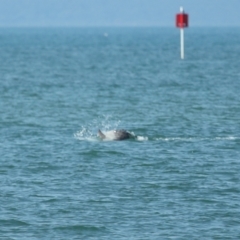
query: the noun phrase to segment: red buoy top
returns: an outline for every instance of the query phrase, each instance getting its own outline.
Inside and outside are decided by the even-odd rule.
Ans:
[[[188,26],[188,14],[184,13],[182,6],[180,9],[181,13],[177,14],[176,15],[176,27],[181,28],[189,27]]]

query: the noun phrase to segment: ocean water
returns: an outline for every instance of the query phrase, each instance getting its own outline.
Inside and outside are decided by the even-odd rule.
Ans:
[[[240,28],[190,28],[185,30],[185,61],[179,59],[179,30],[174,28],[19,28],[2,28],[0,32],[0,165],[0,239],[141,239],[240,239],[240,43]],[[133,139],[122,141],[102,141],[97,136],[98,129],[105,131],[113,129],[126,129],[134,135]]]

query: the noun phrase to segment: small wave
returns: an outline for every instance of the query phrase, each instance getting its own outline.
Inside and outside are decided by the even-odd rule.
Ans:
[[[160,141],[195,141],[200,139],[189,137],[191,138],[186,138],[176,137],[172,137],[168,138],[170,137],[162,138],[163,137],[159,138],[155,138],[155,140]]]
[[[150,139],[148,137],[144,136],[137,136],[134,138],[138,141],[147,141]]]
[[[195,137],[191,137],[185,138],[181,137],[161,138],[155,138],[155,140],[160,141],[188,141],[192,142],[197,141],[223,141],[227,140],[231,141],[235,140],[240,139],[239,137],[229,136],[227,137],[217,137],[209,138]]]
[[[106,230],[106,228],[102,226],[98,226],[86,225],[69,225],[65,226],[61,226],[55,227],[55,229],[62,230],[66,230],[81,231],[81,232],[84,231],[92,231],[90,232],[97,231],[101,231]]]
[[[236,140],[240,139],[239,137],[230,136],[228,137],[217,137],[214,139],[219,140]]]
[[[20,220],[14,219],[10,219],[8,220],[0,220],[0,224],[3,226],[25,226],[29,225],[28,223]]]

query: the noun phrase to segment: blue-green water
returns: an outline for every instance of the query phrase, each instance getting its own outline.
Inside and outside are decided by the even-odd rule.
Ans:
[[[1,29],[0,34],[0,165],[0,239],[222,239],[240,239],[240,60],[240,32],[238,28],[191,28],[186,30],[185,43],[185,61],[179,60],[179,30],[172,28],[120,28],[50,29]],[[123,141],[100,141],[96,135],[99,128],[103,130],[125,128],[135,135],[134,139]]]

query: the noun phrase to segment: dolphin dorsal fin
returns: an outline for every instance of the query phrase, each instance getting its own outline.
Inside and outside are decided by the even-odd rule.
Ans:
[[[99,128],[98,133],[99,137],[103,139],[107,137],[102,133],[100,129]]]

